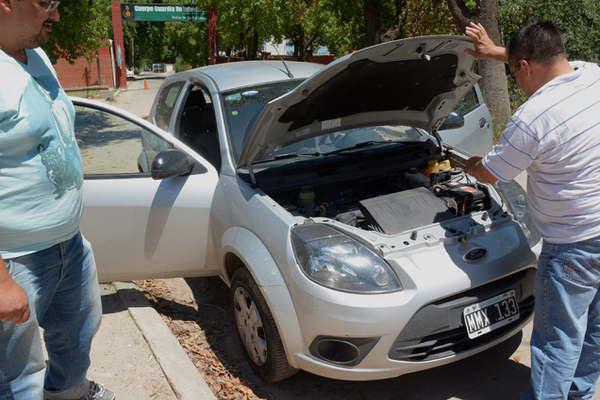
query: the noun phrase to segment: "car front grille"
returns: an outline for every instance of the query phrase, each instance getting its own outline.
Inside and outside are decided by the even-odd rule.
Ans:
[[[482,346],[499,338],[530,317],[533,312],[534,304],[533,288],[535,273],[535,269],[529,269],[435,302],[420,309],[409,322],[394,342],[389,352],[389,357],[394,360],[416,362],[429,361],[455,355]],[[518,320],[474,339],[469,339],[462,317],[462,310],[468,305],[488,299],[510,290],[515,290],[519,307],[520,316]]]

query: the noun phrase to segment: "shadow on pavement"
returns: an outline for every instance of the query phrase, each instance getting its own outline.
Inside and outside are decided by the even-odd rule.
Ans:
[[[446,399],[481,400],[518,400],[527,389],[529,377],[529,367],[508,358],[515,352],[522,340],[522,333],[518,334],[496,347],[478,355],[449,365],[385,380],[361,382],[339,381],[301,372],[289,379],[275,384],[267,384],[261,381],[252,370],[244,355],[244,351],[236,335],[231,306],[229,290],[219,278],[194,278],[186,280],[193,293],[198,306],[198,312],[193,307],[160,298],[152,305],[174,320],[194,321],[204,331],[206,339],[212,350],[231,374],[240,379],[242,383],[250,388],[261,398],[282,400],[297,399],[379,399],[441,400]]]
[[[101,295],[102,306],[102,310],[103,314],[108,314],[117,313],[128,309],[123,303],[117,293],[110,293],[112,294]]]

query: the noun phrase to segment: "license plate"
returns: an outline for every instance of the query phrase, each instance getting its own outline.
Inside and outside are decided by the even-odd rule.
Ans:
[[[463,311],[463,316],[469,339],[473,339],[519,319],[519,310],[514,290],[507,292],[484,301],[467,307]]]

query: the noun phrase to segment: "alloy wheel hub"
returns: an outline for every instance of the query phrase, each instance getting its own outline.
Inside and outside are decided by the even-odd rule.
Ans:
[[[235,319],[239,334],[246,350],[252,360],[256,365],[261,366],[266,363],[267,353],[267,345],[261,315],[254,301],[250,296],[247,290],[242,287],[237,287],[233,295],[234,303],[234,307]]]

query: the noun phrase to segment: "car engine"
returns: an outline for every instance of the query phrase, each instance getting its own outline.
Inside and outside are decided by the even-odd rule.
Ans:
[[[345,224],[367,230],[373,230],[388,234],[395,234],[433,223],[439,222],[491,208],[491,199],[487,188],[471,179],[461,168],[450,168],[442,171],[431,172],[414,169],[400,173],[357,180],[317,185],[306,185],[297,190],[268,194],[293,215],[308,217],[324,217],[334,219]]]

